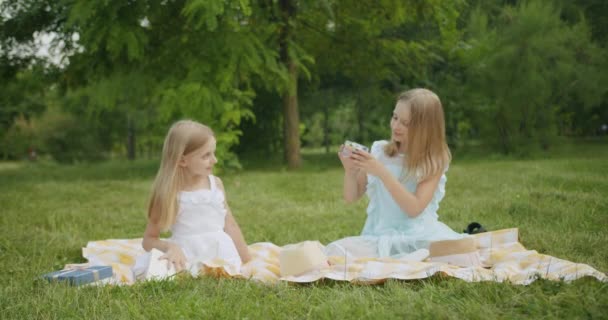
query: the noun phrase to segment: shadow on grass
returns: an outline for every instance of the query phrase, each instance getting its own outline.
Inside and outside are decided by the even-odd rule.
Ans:
[[[79,181],[102,180],[122,180],[145,179],[152,179],[155,175],[158,168],[158,161],[148,160],[139,160],[135,161],[113,161],[94,163],[87,163],[71,165],[62,165],[51,162],[37,162],[33,163],[25,162],[21,163],[18,167],[0,171],[0,186],[6,186],[37,182],[52,181]]]
[[[451,150],[454,162],[467,162],[504,161],[525,161],[529,160],[533,161],[547,159],[578,159],[582,158],[589,159],[604,159],[608,158],[608,137],[593,137],[579,138],[559,137],[554,140],[550,147],[546,150],[530,147],[520,149],[508,154],[502,153],[496,149],[475,141],[471,141],[465,145],[458,147],[451,147]]]

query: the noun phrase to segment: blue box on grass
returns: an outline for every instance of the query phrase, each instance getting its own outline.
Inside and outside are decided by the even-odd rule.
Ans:
[[[66,281],[73,285],[81,285],[90,283],[107,278],[112,276],[113,272],[111,266],[93,266],[89,267],[86,267],[71,269],[57,271],[45,274],[43,277],[51,282],[56,281]]]

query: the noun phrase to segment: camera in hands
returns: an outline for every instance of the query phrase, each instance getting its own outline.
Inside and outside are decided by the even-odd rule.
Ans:
[[[341,151],[341,155],[345,157],[349,157],[355,150],[361,150],[367,152],[369,152],[369,148],[361,144],[347,140],[346,140],[343,146]]]

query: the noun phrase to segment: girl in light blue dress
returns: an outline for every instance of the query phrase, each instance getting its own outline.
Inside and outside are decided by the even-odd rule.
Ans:
[[[426,89],[413,89],[399,95],[390,123],[391,131],[391,141],[375,141],[371,148],[371,153],[361,150],[344,150],[349,147],[342,146],[339,157],[345,169],[343,195],[346,202],[354,202],[366,194],[370,200],[367,210],[367,219],[360,236],[344,238],[331,243],[326,248],[326,254],[331,255],[358,257],[388,257],[421,260],[428,256],[428,248],[431,241],[460,239],[467,236],[456,232],[438,220],[437,211],[440,203],[445,194],[446,173],[451,158],[445,137],[445,126],[442,105],[437,95]]]

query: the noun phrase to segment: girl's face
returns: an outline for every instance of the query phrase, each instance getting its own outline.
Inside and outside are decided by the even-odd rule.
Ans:
[[[407,144],[408,133],[408,129],[410,121],[410,109],[408,105],[402,102],[398,102],[395,107],[392,118],[390,123],[391,129],[391,140],[399,142],[402,147],[405,147]]]
[[[207,176],[211,174],[214,166],[217,162],[217,158],[215,156],[216,145],[216,141],[214,137],[210,137],[209,141],[202,147],[182,157],[180,164],[190,175],[195,176]]]

